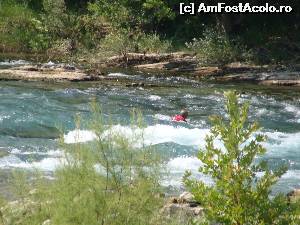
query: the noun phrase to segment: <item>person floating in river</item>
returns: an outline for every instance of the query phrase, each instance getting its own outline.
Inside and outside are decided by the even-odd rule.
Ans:
[[[182,109],[180,113],[181,114],[175,115],[172,119],[172,121],[179,122],[187,122],[186,120],[188,116],[188,111],[186,109]]]

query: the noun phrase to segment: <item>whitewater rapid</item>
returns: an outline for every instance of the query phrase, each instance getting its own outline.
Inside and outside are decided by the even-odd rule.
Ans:
[[[258,121],[264,129],[260,132],[270,137],[264,145],[267,149],[267,153],[255,160],[266,159],[273,169],[282,164],[288,164],[289,169],[282,179],[282,189],[300,187],[300,95],[294,91],[276,90],[262,90],[258,87],[248,87],[237,85],[213,84],[195,81],[186,78],[170,77],[158,74],[130,74],[119,72],[108,74],[108,76],[122,79],[137,80],[144,82],[152,81],[156,84],[173,84],[177,87],[130,87],[108,86],[95,82],[91,84],[82,83],[62,84],[53,84],[34,82],[0,82],[0,150],[9,153],[4,157],[0,158],[0,169],[6,169],[23,168],[29,170],[37,168],[50,174],[62,164],[64,156],[57,138],[61,137],[66,144],[71,145],[77,143],[91,143],[98,138],[94,132],[88,129],[88,122],[91,115],[90,104],[94,99],[102,106],[104,118],[116,125],[109,127],[100,138],[116,133],[120,134],[130,139],[134,146],[151,145],[161,154],[165,160],[165,166],[169,172],[170,178],[164,181],[165,185],[180,186],[182,177],[186,170],[191,170],[200,179],[210,182],[211,181],[197,171],[201,163],[196,157],[198,150],[205,148],[205,136],[209,133],[210,123],[208,117],[213,114],[225,115],[224,101],[223,94],[224,90],[233,89],[243,93],[240,97],[241,102],[250,101],[249,121]],[[146,126],[144,130],[129,126],[130,122],[130,111],[134,108],[141,109]],[[190,112],[188,124],[173,123],[170,118],[179,112],[181,108],[188,108]],[[27,64],[27,61],[5,61],[0,63],[0,67]],[[83,125],[81,130],[76,130],[75,120],[79,112],[82,119]],[[135,138],[143,133],[143,142]],[[215,141],[216,146],[222,148],[222,143]]]
[[[115,125],[105,132],[104,131],[104,136],[112,133],[118,133],[118,135],[122,135],[129,139],[142,132],[143,132],[144,142],[145,145],[157,145],[167,143],[177,144],[181,146],[192,146],[195,148],[200,149],[205,147],[205,138],[208,133],[209,135],[209,129],[189,128],[178,125],[177,126],[157,124],[152,126],[149,126],[144,129],[135,128],[128,126]],[[181,185],[182,176],[186,170],[190,170],[194,175],[208,183],[212,182],[209,178],[204,176],[197,171],[202,164],[195,155],[180,155],[170,159],[165,164],[172,179],[166,180],[162,183],[165,185],[176,186],[180,187]],[[283,158],[300,148],[300,133],[295,133],[269,132],[261,132],[268,136],[268,141],[263,144],[268,150],[266,155],[269,157],[274,157],[279,156]],[[38,162],[24,162],[16,157],[11,155],[0,159],[0,168],[22,168],[31,169],[35,168],[44,171],[53,171],[61,165],[63,154],[58,150],[54,151],[48,151],[48,157]],[[89,130],[72,130],[64,134],[64,142],[67,144],[83,143],[92,141],[97,139],[97,135],[93,132]],[[283,177],[283,179],[288,179],[296,176],[300,178],[300,170],[289,170]],[[140,147],[142,143],[137,143],[136,147]],[[216,141],[217,146],[222,148],[222,146]],[[289,164],[293,165],[293,161],[289,160]]]

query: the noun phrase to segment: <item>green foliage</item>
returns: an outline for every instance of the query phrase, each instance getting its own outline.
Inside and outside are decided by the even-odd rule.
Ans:
[[[263,155],[267,150],[260,144],[266,139],[263,135],[258,134],[254,135],[254,132],[258,131],[259,127],[257,123],[248,123],[247,119],[249,103],[246,103],[239,107],[237,95],[233,92],[225,92],[226,108],[229,119],[227,120],[217,116],[211,117],[212,124],[211,133],[206,138],[206,147],[198,153],[198,157],[203,164],[199,169],[199,171],[211,177],[215,184],[211,186],[205,184],[201,181],[190,178],[191,173],[187,172],[184,178],[185,183],[188,189],[194,194],[196,199],[204,206],[206,214],[210,221],[214,221],[224,224],[232,225],[275,224],[298,224],[293,219],[293,206],[287,203],[287,199],[282,195],[277,195],[272,198],[270,196],[271,188],[285,172],[286,168],[281,168],[275,171],[271,171],[264,160],[254,164],[255,157]],[[214,143],[215,140],[220,140],[225,148],[223,149],[216,147]],[[259,177],[257,173],[263,174]]]
[[[152,14],[152,17],[150,17],[149,22],[154,22],[155,20],[159,21],[164,19],[167,18],[172,18],[174,17],[174,13],[171,10],[171,9],[164,1],[160,0],[146,0],[143,4],[144,11],[145,9],[149,15]]]
[[[46,26],[49,31],[49,34],[55,36],[63,36],[68,28],[67,23],[69,18],[66,12],[66,8],[64,0],[43,0],[43,8],[45,13],[43,15],[42,13],[42,18],[44,26]]]
[[[171,18],[175,15],[165,1],[159,0],[141,0],[137,1],[123,0],[98,0],[89,4],[88,9],[95,14],[103,16],[107,18],[116,27],[125,29],[134,28],[139,28],[146,27],[151,29],[155,24],[159,23],[163,19]]]
[[[155,33],[156,34],[142,34],[137,41],[139,42],[137,43],[139,52],[154,53],[163,53],[171,51],[171,49],[172,45],[170,41],[166,40],[162,40],[159,36],[159,35]]]
[[[73,36],[77,41],[81,48],[82,49],[89,49],[96,48],[100,40],[101,41],[110,31],[110,25],[106,20],[104,17],[100,16],[92,15],[88,14],[86,15],[82,15],[77,18],[78,20],[74,28],[75,31]]]
[[[133,52],[135,48],[134,42],[133,39],[130,39],[127,31],[117,31],[109,34],[102,40],[100,41],[99,46],[99,51],[101,54],[108,55],[125,55],[129,52]]]
[[[134,31],[130,32],[126,30],[119,30],[111,33],[104,38],[104,39],[100,41],[99,52],[105,55],[125,55],[130,52],[143,53],[157,53],[168,52],[171,48],[171,43],[168,41],[161,40],[157,34],[146,34],[138,31]]]
[[[0,5],[0,50],[4,52],[16,52],[45,53],[49,56],[58,55],[71,56],[97,49],[102,41],[104,46],[113,48],[108,52],[126,52],[127,50],[122,47],[122,43],[128,43],[127,39],[134,39],[139,43],[129,43],[128,50],[136,52],[146,52],[148,48],[150,52],[165,52],[172,41],[174,51],[179,49],[185,51],[186,47],[197,54],[200,64],[223,64],[235,61],[252,61],[258,63],[274,63],[288,61],[298,62],[300,33],[297,7],[300,7],[299,3],[293,3],[294,13],[287,15],[283,14],[277,17],[267,14],[256,15],[236,14],[199,14],[195,16],[184,16],[179,14],[179,3],[188,3],[187,0],[182,1],[178,0],[167,1],[159,0],[77,0],[1,0]],[[111,42],[103,38],[112,31],[130,36],[126,37],[117,37]],[[133,31],[140,34],[133,38],[130,35]],[[158,37],[165,37],[168,41],[161,42]],[[110,45],[116,43],[116,47]],[[111,38],[110,34],[107,39]]]
[[[56,170],[53,181],[47,180],[38,175],[33,176],[34,180],[27,186],[28,180],[19,175],[15,187],[22,200],[15,205],[7,204],[2,211],[6,225],[18,225],[41,224],[49,219],[53,225],[66,225],[87,224],[91,225],[106,224],[126,224],[130,225],[139,224],[157,224],[158,218],[158,212],[163,200],[160,195],[159,174],[161,170],[161,163],[154,150],[150,147],[143,147],[143,132],[138,132],[129,139],[109,125],[105,125],[100,108],[93,103],[92,107],[94,114],[89,126],[95,134],[96,140],[90,143],[69,145],[61,144],[66,153],[61,167]],[[143,129],[143,123],[139,111],[132,111],[132,129]],[[77,119],[77,129],[81,128],[81,120]],[[137,146],[137,142],[142,144]]]
[[[90,13],[95,16],[101,16],[106,18],[117,27],[123,27],[123,26],[130,21],[129,16],[130,16],[127,8],[121,4],[117,4],[119,3],[116,1],[112,1],[100,0],[93,3],[89,3],[87,8]]]
[[[203,34],[203,37],[198,39],[194,38],[192,42],[186,43],[186,47],[197,54],[197,57],[200,63],[209,64],[218,64],[227,63],[239,60],[243,57],[243,51],[246,51],[239,44],[235,43],[228,38],[225,33],[218,31],[214,29],[206,29]]]
[[[26,43],[28,43],[28,47],[34,51],[38,52],[41,51],[48,49],[50,47],[51,39],[48,34],[48,30],[40,20],[33,18],[32,18],[30,22],[30,25],[28,25],[28,33],[26,36]]]
[[[26,38],[31,31],[26,29],[30,23],[31,19],[33,15],[32,11],[26,8],[26,6],[19,4],[9,4],[5,2],[1,3],[0,12],[0,48],[4,50],[7,49],[13,51],[14,48],[21,49],[26,48],[22,44],[23,41],[27,43]]]
[[[55,26],[49,26],[49,23],[45,23],[45,21],[52,21],[52,25],[53,23],[57,24],[56,18],[60,18],[60,12],[51,18],[41,17],[33,12],[25,3],[17,3],[15,1],[3,3],[0,9],[0,38],[3,50],[10,51],[38,52],[45,51],[51,46],[52,39],[52,35],[49,35],[54,31],[48,27],[52,28]],[[52,11],[58,8],[53,7]],[[51,9],[51,6],[47,7]]]

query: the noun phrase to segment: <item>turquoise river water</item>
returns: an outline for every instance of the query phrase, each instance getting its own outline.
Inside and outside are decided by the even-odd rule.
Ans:
[[[225,115],[223,94],[224,90],[235,89],[241,93],[241,101],[249,100],[251,104],[250,113],[250,121],[258,120],[263,127],[262,132],[270,138],[264,145],[269,149],[264,157],[274,168],[283,164],[288,165],[288,170],[274,189],[285,192],[300,186],[300,90],[294,89],[287,89],[265,88],[253,85],[229,84],[218,84],[199,82],[183,78],[167,77],[156,75],[143,76],[138,74],[113,73],[108,76],[139,80],[154,81],[163,86],[159,87],[129,87],[104,85],[99,82],[89,83],[63,83],[57,84],[33,82],[7,81],[0,81],[0,151],[6,151],[10,154],[0,159],[0,170],[10,170],[14,168],[23,168],[29,170],[37,168],[49,174],[60,164],[62,155],[58,145],[59,127],[64,127],[64,141],[69,144],[78,141],[85,142],[93,139],[93,134],[87,129],[83,128],[79,131],[75,132],[74,118],[79,113],[85,119],[91,115],[89,105],[93,98],[101,104],[106,118],[111,115],[114,126],[121,129],[126,133],[130,134],[130,111],[133,107],[141,109],[147,125],[145,129],[145,143],[154,146],[168,158],[165,162],[171,176],[162,182],[165,185],[174,188],[181,188],[181,178],[185,170],[190,169],[200,178],[210,182],[207,178],[197,172],[200,162],[196,159],[196,154],[199,148],[204,146],[204,139],[210,127],[208,116],[212,114],[218,114]],[[188,108],[190,112],[189,123],[173,123],[169,117],[179,112],[182,107]],[[79,133],[79,138],[75,139],[75,133]],[[3,61],[2,66],[10,66]]]

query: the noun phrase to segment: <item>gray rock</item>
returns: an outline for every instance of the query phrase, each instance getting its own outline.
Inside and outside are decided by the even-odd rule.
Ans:
[[[287,195],[289,202],[295,202],[300,200],[300,189],[294,189],[294,190],[288,193]]]
[[[161,213],[165,216],[169,218],[173,218],[174,217],[186,219],[191,218],[200,219],[203,215],[204,211],[203,207],[201,207],[199,203],[198,203],[194,200],[194,196],[190,193],[188,192],[184,192],[177,198],[170,198],[168,201],[161,210]]]
[[[64,69],[74,71],[76,70],[76,67],[72,65],[66,65],[65,64]]]

